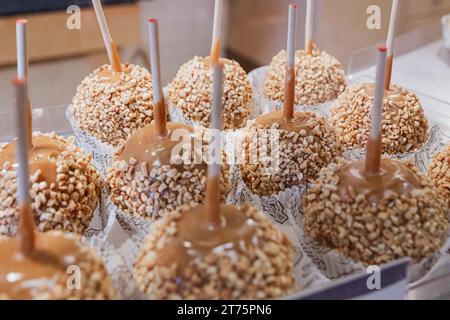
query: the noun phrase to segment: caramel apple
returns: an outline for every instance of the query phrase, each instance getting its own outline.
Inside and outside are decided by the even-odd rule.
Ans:
[[[442,150],[434,155],[433,159],[428,169],[428,174],[434,182],[443,198],[447,201],[449,208],[450,206],[450,144],[446,144],[448,145]]]
[[[254,123],[249,126],[243,141],[243,162],[241,170],[243,180],[253,193],[266,196],[271,195],[290,187],[305,184],[315,178],[320,169],[326,166],[336,158],[342,155],[343,150],[337,137],[324,118],[311,112],[294,112],[294,106],[296,90],[295,53],[295,6],[291,6],[288,26],[287,61],[285,65],[284,102],[282,111],[274,111],[257,117]]]
[[[332,164],[322,170],[317,179],[303,197],[304,213],[304,228],[306,233],[322,244],[366,265],[381,264],[404,257],[411,257],[414,262],[418,262],[438,251],[444,243],[448,230],[449,224],[445,216],[446,208],[431,180],[411,164],[391,159],[385,159],[381,157],[383,141],[383,114],[384,86],[386,59],[386,47],[381,47],[379,51],[373,107],[365,159],[351,162],[342,160],[337,164]]]
[[[100,175],[90,162],[92,156],[87,156],[74,144],[73,139],[65,139],[54,134],[44,134],[36,132],[32,138],[32,145],[29,152],[31,206],[33,210],[38,231],[57,230],[82,234],[91,221],[98,199],[100,188]],[[18,163],[16,159],[17,140],[0,147],[0,205],[0,234],[11,236],[15,234],[19,217],[19,209],[16,201],[17,181],[17,171]]]
[[[280,297],[289,293],[296,287],[293,272],[293,246],[284,234],[280,231],[258,210],[248,205],[241,208],[220,203],[221,186],[219,182],[220,166],[216,161],[209,165],[206,197],[205,204],[194,207],[186,206],[167,214],[154,225],[153,232],[146,237],[135,264],[134,277],[139,287],[148,298],[155,299],[264,299]],[[223,65],[215,65],[214,70],[214,87],[211,125],[213,129],[221,130],[222,102],[222,87]],[[209,144],[213,148],[219,148],[221,142],[217,139]]]
[[[383,123],[382,152],[390,154],[399,154],[413,151],[422,147],[428,137],[428,122],[426,118],[421,104],[418,98],[415,94],[408,90],[395,85],[391,85],[389,90],[384,90],[383,109]],[[367,141],[367,136],[370,129],[370,111],[373,103],[374,91],[374,84],[362,84],[349,87],[338,99],[332,109],[332,113],[330,123],[335,129],[343,145],[349,148],[364,148]]]

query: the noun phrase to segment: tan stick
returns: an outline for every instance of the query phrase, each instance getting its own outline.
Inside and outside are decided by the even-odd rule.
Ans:
[[[29,67],[27,51],[27,27],[28,21],[25,19],[16,20],[16,36],[17,58],[17,77],[20,79],[24,79],[28,77],[28,71]],[[26,114],[27,120],[26,122],[29,127],[28,142],[29,147],[32,148],[32,114],[31,105],[29,99],[27,91],[26,93]]]
[[[153,78],[153,98],[154,104],[155,122],[156,132],[161,136],[167,136],[167,117],[166,110],[162,88],[161,80],[160,61],[159,39],[158,24],[157,19],[149,19],[148,25],[149,31],[150,57],[152,78]]]
[[[15,78],[12,81],[15,91],[16,105],[17,114],[16,119],[17,134],[18,138],[16,149],[16,156],[19,167],[18,168],[18,189],[17,200],[20,213],[20,218],[17,233],[17,239],[20,250],[23,254],[28,256],[31,255],[34,249],[34,225],[35,225],[30,205],[29,184],[28,152],[29,148],[28,143],[29,128],[27,124],[27,118],[26,114],[27,106],[26,102],[27,100],[26,89],[27,91],[26,79]]]
[[[96,15],[97,21],[98,21],[101,32],[105,45],[110,63],[113,68],[113,71],[117,72],[121,72],[120,58],[114,45],[112,39],[106,20],[102,6],[101,1],[99,0],[92,0],[93,5]],[[116,62],[119,61],[119,64]],[[116,55],[116,57],[113,56]]]
[[[213,66],[213,96],[211,114],[211,138],[214,137],[214,140],[210,142],[210,150],[214,151],[214,157],[208,167],[208,176],[206,190],[206,196],[205,207],[207,216],[208,226],[213,229],[214,229],[220,226],[221,217],[220,208],[221,191],[220,184],[220,173],[222,152],[221,143],[221,135],[223,111],[222,97],[223,93],[223,70],[224,66],[221,62]]]
[[[305,29],[305,50],[306,54],[311,55],[313,50],[313,41],[312,37],[313,31],[313,23],[314,5],[313,0],[307,0],[306,14]]]
[[[216,64],[219,62],[221,46],[221,35],[222,13],[222,0],[215,0],[214,14],[213,31],[212,41],[211,45],[210,58],[212,64]]]
[[[370,175],[375,175],[379,173],[380,168],[382,144],[382,113],[384,90],[384,83],[386,68],[386,47],[380,47],[378,50],[378,58],[376,70],[376,78],[374,98],[374,102],[372,111],[371,128],[366,148],[365,174]]]
[[[285,82],[284,98],[283,109],[283,117],[287,120],[291,120],[294,115],[295,93],[295,41],[296,13],[297,5],[290,4],[289,7],[288,23],[287,42],[287,60]]]
[[[386,43],[387,51],[386,73],[385,82],[385,89],[390,90],[393,59],[393,52],[395,33],[397,13],[398,11],[398,0],[393,0],[392,3],[390,19],[387,37]]]

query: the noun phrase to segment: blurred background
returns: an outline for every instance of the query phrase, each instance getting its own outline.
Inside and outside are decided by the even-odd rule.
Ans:
[[[15,73],[15,19],[24,18],[29,19],[28,34],[28,45],[30,60],[30,97],[34,107],[69,104],[79,82],[95,68],[107,61],[107,56],[90,0],[0,0],[0,112],[10,110],[12,93],[10,87],[10,79]],[[103,0],[105,13],[112,36],[117,44],[123,61],[148,66],[147,20],[151,17],[158,17],[160,25],[160,42],[162,58],[163,84],[169,83],[181,65],[195,55],[208,55],[210,47],[214,0],[149,0],[145,1],[121,0]],[[316,0],[314,40],[317,46],[338,58],[347,70],[354,71],[367,67],[364,49],[385,40],[392,0]],[[272,56],[285,46],[287,15],[287,4],[295,2],[301,5],[298,29],[297,48],[303,45],[304,15],[305,0],[224,0],[225,7],[223,56],[237,59],[247,71],[270,62]],[[417,30],[422,30],[412,38],[407,38],[394,48],[398,55],[442,38],[440,18],[450,12],[450,0],[400,0],[397,36],[406,35]],[[365,24],[369,15],[365,12],[369,5],[378,5],[381,9],[381,30],[369,30]],[[69,15],[66,11],[71,4],[81,6],[81,29],[70,30],[65,26]]]

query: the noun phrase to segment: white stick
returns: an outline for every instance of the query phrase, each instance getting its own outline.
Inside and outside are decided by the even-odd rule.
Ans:
[[[314,4],[313,0],[307,0],[306,23],[305,21],[305,50],[307,50],[309,46],[312,41],[313,24]]]
[[[214,47],[216,43],[216,40],[220,38],[221,34],[222,16],[222,0],[215,0],[214,14],[213,31],[212,39],[211,50],[214,50]]]
[[[297,5],[291,4],[290,6],[289,4],[288,23],[287,45],[287,62],[288,68],[292,68],[294,67],[295,59],[295,42],[296,20],[296,11]]]
[[[212,98],[211,119],[211,129],[213,129],[213,132],[217,134],[222,130],[223,106],[222,102],[223,90],[223,70],[224,66],[221,62],[213,66],[213,94]],[[221,154],[221,135],[215,137],[214,142],[211,143],[210,148],[215,151],[216,158],[211,163],[208,168],[208,177],[217,177],[220,172],[220,161],[219,161]]]
[[[29,127],[27,123],[27,100],[26,89],[27,91],[26,79],[14,79],[13,84],[15,89],[16,107],[16,126],[18,139],[16,149],[16,155],[19,166],[18,173],[18,203],[20,204],[29,203],[29,174],[28,161],[29,139],[28,140],[29,132]]]
[[[396,21],[398,8],[398,0],[393,0],[392,3],[390,19],[387,37],[387,43],[386,41],[387,51],[387,56],[389,56],[393,54],[393,46],[395,34]]]
[[[92,0],[93,5],[99,25],[104,42],[111,65],[113,64],[112,52],[111,39],[112,39],[109,30],[103,10],[102,5],[100,0]]]
[[[148,27],[149,33],[149,45],[151,68],[151,72],[153,80],[153,90],[154,102],[157,103],[161,102],[162,98],[161,74],[160,67],[159,41],[157,19],[149,19]]]
[[[382,112],[384,89],[384,85],[386,69],[386,48],[381,46],[378,50],[378,59],[376,69],[376,80],[374,98],[374,102],[372,112],[370,138],[374,140],[380,136],[382,127]]]
[[[16,21],[16,37],[17,59],[17,77],[22,79],[27,77],[28,73],[28,63],[27,46],[26,39],[27,39],[26,32],[28,20],[24,19],[20,19]]]

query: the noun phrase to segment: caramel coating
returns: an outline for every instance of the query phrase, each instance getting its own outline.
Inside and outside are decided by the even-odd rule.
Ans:
[[[0,237],[0,299],[104,299],[113,299],[115,295],[111,280],[108,275],[102,262],[95,252],[90,248],[81,244],[80,239],[75,235],[52,231],[45,233],[36,233],[35,249],[30,257],[22,255],[18,249],[18,243],[14,238]],[[76,266],[80,272],[80,280],[81,288],[72,290],[68,284],[72,284],[70,277],[74,272],[69,266]]]
[[[151,123],[154,118],[152,96],[153,89],[151,76],[145,68],[130,64],[124,64],[120,73],[112,72],[110,65],[104,65],[95,70],[81,82],[73,99],[72,104],[75,119],[79,128],[103,142],[115,146],[120,145],[137,130]]]
[[[85,156],[80,149],[73,144],[72,140],[66,140],[54,134],[33,133],[33,147],[30,151],[29,161],[30,165],[30,185],[31,204],[36,220],[38,231],[60,230],[82,234],[91,221],[98,199],[98,194],[100,190],[100,175],[90,163],[91,156]],[[16,140],[0,148],[0,205],[0,234],[11,236],[15,234],[19,215],[19,211],[16,201],[16,192],[17,188],[16,173],[17,164],[15,160],[15,150]]]
[[[286,121],[283,116],[283,111],[274,111],[258,117],[246,133],[243,143],[243,149],[245,157],[244,163],[241,167],[242,178],[251,191],[260,195],[271,195],[290,187],[303,184],[314,179],[321,168],[332,162],[343,154],[343,149],[336,135],[325,119],[310,112],[295,112],[292,120]],[[271,141],[276,138],[271,138],[269,129],[273,129],[278,132],[280,141]],[[263,156],[264,144],[267,145],[267,157]],[[271,155],[273,146],[275,151],[274,159]]]
[[[346,86],[345,74],[339,61],[324,51],[314,50],[311,56],[305,53],[302,49],[295,52],[295,104],[314,106],[335,99],[345,90]],[[278,54],[274,56],[269,66],[269,70],[264,83],[264,94],[268,99],[280,101],[284,101],[284,93],[286,70],[286,50],[281,50]]]
[[[185,117],[196,124],[206,127],[210,127],[210,115],[212,100],[212,89],[213,73],[209,56],[205,58],[196,56],[181,67],[169,86],[169,97],[174,106],[178,107],[183,113]],[[222,58],[219,60],[224,63],[224,81],[223,90],[224,118],[223,123],[224,129],[234,129],[244,127],[252,109],[252,97],[253,93],[247,75],[240,65],[235,61]]]
[[[450,208],[450,142],[443,150],[435,154],[431,163],[428,169],[428,173],[436,185],[440,193]]]
[[[385,97],[383,103],[382,140],[382,152],[390,154],[399,154],[413,151],[422,147],[428,137],[428,123],[418,97],[413,93],[396,85],[391,85],[391,90],[385,90]],[[373,84],[363,84],[349,87],[338,99],[332,110],[332,114],[330,123],[335,129],[343,144],[349,148],[364,148],[367,142],[367,138],[370,132],[371,112],[373,105]]]
[[[121,209],[129,214],[144,218],[157,219],[167,212],[178,209],[181,205],[203,203],[205,196],[205,190],[207,166],[203,159],[194,146],[202,146],[203,137],[196,137],[192,127],[183,124],[167,122],[168,137],[160,137],[156,134],[155,127],[151,125],[139,130],[122,146],[118,149],[113,159],[113,165],[108,171],[108,183],[112,201]],[[228,181],[229,177],[229,165],[224,165],[222,172],[221,180],[223,187],[222,199],[226,197],[230,188]],[[185,153],[180,146],[189,147],[191,151],[196,151],[189,154]],[[176,138],[176,133],[182,133],[183,138]],[[183,157],[188,154],[188,158]]]
[[[362,172],[364,166],[361,161],[352,163],[342,160],[337,164],[332,164],[322,170],[317,179],[302,198],[304,209],[304,218],[305,232],[323,245],[338,250],[341,254],[366,264],[381,264],[408,256],[416,262],[430,256],[441,248],[447,235],[449,224],[445,216],[446,208],[431,180],[410,163],[404,163],[398,160],[382,159],[381,166],[381,177],[367,177]]]
[[[221,205],[222,223],[218,229],[210,230],[205,222],[205,207],[201,205],[194,208],[183,208],[183,212],[171,212],[158,221],[152,232],[145,240],[135,264],[134,276],[140,288],[148,298],[157,299],[264,299],[280,297],[295,290],[295,281],[293,273],[293,248],[288,238],[271,223],[263,214],[252,207],[245,205],[242,209],[228,205]]]

